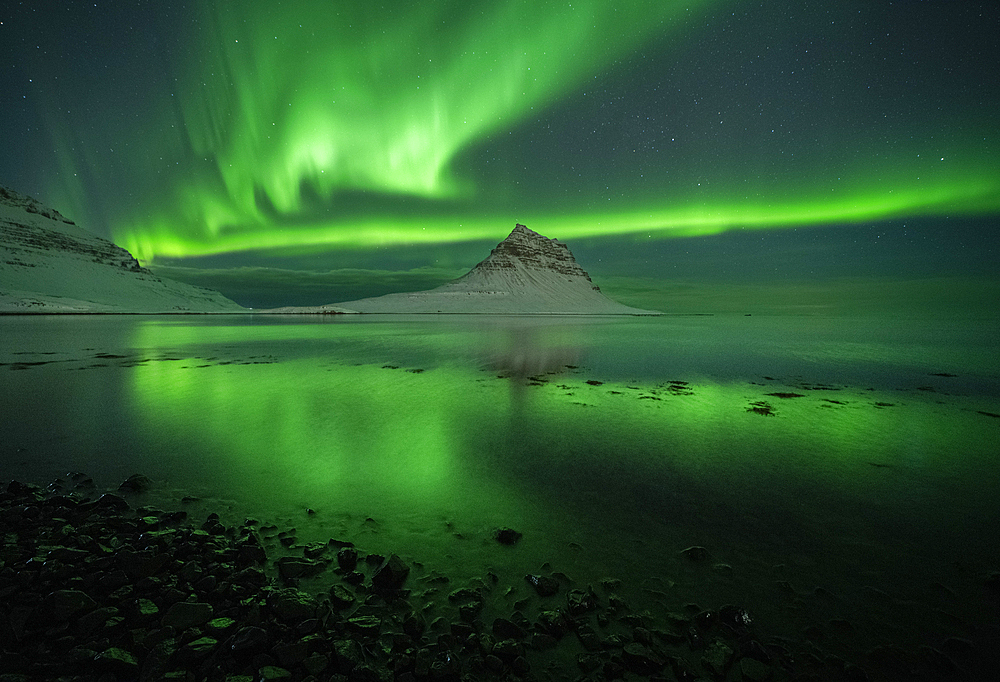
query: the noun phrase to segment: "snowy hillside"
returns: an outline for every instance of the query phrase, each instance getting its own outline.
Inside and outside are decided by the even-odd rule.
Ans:
[[[577,262],[566,245],[554,239],[549,239],[519,224],[494,250],[488,257],[459,279],[429,291],[394,294],[336,304],[338,308],[367,313],[479,313],[502,314],[659,314],[622,305],[604,296]]]
[[[243,308],[216,292],[158,277],[140,266],[130,253],[108,241],[90,233],[28,196],[0,187],[0,313],[31,313],[240,312]]]

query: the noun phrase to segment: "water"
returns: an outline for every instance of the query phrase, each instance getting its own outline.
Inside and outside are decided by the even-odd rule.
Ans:
[[[631,602],[657,613],[700,605],[741,604],[772,634],[798,638],[809,625],[825,633],[824,648],[849,657],[879,642],[937,645],[951,634],[981,640],[993,607],[982,591],[983,578],[1000,565],[995,541],[1000,384],[996,326],[810,317],[515,318],[364,316],[156,316],[0,317],[2,476],[43,483],[82,470],[108,487],[139,471],[158,482],[148,500],[167,506],[184,495],[200,496],[192,515],[220,509],[231,523],[250,516],[295,528],[299,540],[351,539],[369,551],[392,551],[461,582],[492,571],[512,584],[547,564],[583,584],[608,576],[620,578]],[[508,526],[525,534],[516,547],[500,547],[491,533]],[[693,564],[678,552],[692,544],[707,547],[712,560]],[[831,630],[830,619],[847,619],[854,631]]]

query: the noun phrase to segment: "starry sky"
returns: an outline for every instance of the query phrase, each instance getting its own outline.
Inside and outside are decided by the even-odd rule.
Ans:
[[[991,309],[1000,289],[1000,79],[991,75],[1000,59],[1000,6],[960,0],[775,0],[748,2],[737,0],[439,0],[384,2],[297,0],[255,4],[221,0],[132,2],[5,3],[0,15],[0,183],[33,196],[127,249],[158,274],[218,289],[244,306],[313,305],[439,285],[471,268],[518,223],[566,242],[603,291],[628,304],[677,312],[758,310],[791,313]]]

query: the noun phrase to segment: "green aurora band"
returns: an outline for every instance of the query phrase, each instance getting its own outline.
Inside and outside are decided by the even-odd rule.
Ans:
[[[990,214],[1000,211],[1000,166],[983,150],[975,129],[935,147],[935,158],[917,158],[920,146],[882,156],[874,167],[870,158],[805,178],[790,174],[784,186],[763,175],[736,185],[732,168],[704,184],[662,179],[662,193],[648,191],[615,207],[557,206],[545,199],[522,198],[514,207],[483,199],[493,191],[462,170],[462,156],[535,116],[654,40],[666,43],[715,0],[611,3],[599,0],[558,3],[525,1],[400,3],[389,13],[361,3],[301,2],[269,5],[248,13],[241,3],[221,1],[203,4],[187,63],[181,65],[173,111],[160,112],[159,140],[134,140],[130,147],[146,149],[118,169],[123,176],[148,175],[149,160],[157,154],[169,169],[109,220],[114,240],[143,261],[250,250],[354,248],[494,239],[516,219],[563,238],[624,234],[657,237],[704,235],[737,228],[759,229],[867,221],[915,216]],[[344,206],[344,197],[369,196],[375,211],[362,213]],[[69,206],[85,204],[80,186],[63,189]],[[825,154],[817,149],[811,165],[821,165]],[[66,171],[78,170],[79,164],[64,160]],[[868,132],[870,147],[880,135]]]

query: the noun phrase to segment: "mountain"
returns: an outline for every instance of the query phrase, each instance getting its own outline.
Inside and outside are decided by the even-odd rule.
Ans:
[[[193,312],[241,312],[245,309],[214,291],[158,277],[142,267],[128,251],[83,229],[53,209],[44,206],[30,197],[0,186],[0,313],[170,313]]]
[[[442,313],[655,315],[661,313],[628,307],[618,303],[605,296],[576,261],[566,244],[543,236],[518,223],[509,236],[494,248],[489,256],[460,278],[429,291],[393,294],[336,304],[337,309],[346,309],[364,313]]]

